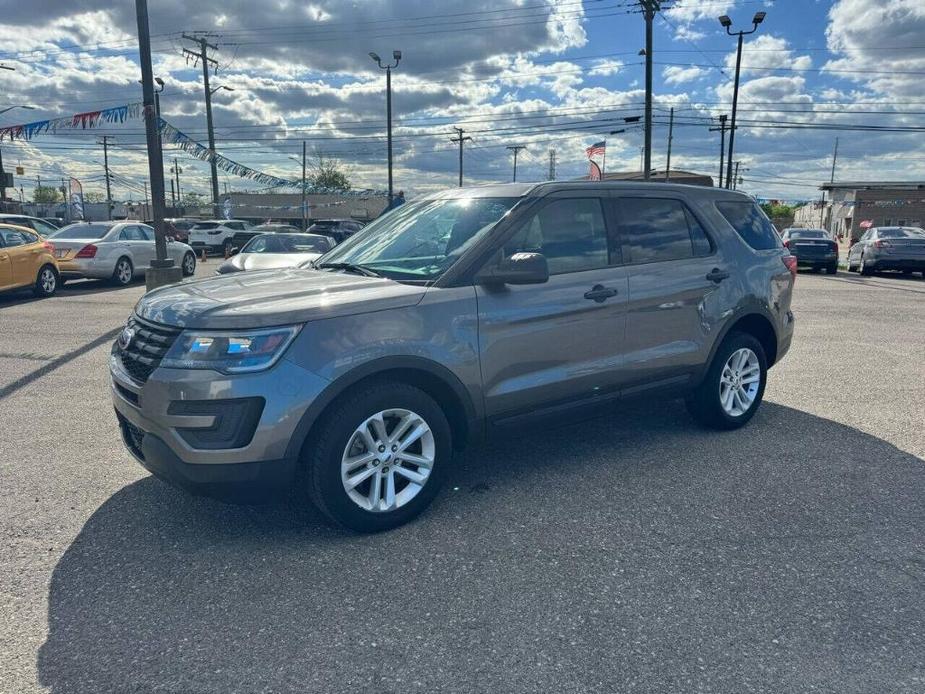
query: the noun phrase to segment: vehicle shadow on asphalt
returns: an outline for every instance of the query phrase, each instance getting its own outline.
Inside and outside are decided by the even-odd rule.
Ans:
[[[50,583],[47,639],[38,656],[39,682],[54,692],[421,691],[808,691],[912,691],[920,681],[925,650],[925,607],[921,598],[925,567],[925,463],[875,436],[787,407],[766,402],[748,428],[721,434],[695,428],[679,403],[624,405],[583,423],[511,436],[460,455],[443,494],[420,520],[389,533],[362,537],[329,528],[315,511],[291,501],[263,507],[240,507],[188,496],[149,476],[117,492],[94,513],[56,566]]]

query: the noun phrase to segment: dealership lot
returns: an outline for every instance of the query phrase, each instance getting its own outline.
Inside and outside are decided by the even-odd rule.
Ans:
[[[0,296],[0,653],[0,692],[465,691],[923,691],[925,680],[925,280],[911,277],[839,275],[799,275],[796,290],[797,333],[791,353],[771,373],[764,405],[748,428],[723,435],[695,428],[681,404],[623,404],[590,421],[518,434],[459,455],[448,486],[421,520],[387,534],[361,537],[330,529],[315,512],[290,501],[264,507],[236,507],[185,495],[148,476],[122,447],[108,395],[107,352],[144,288],[75,281],[50,300]],[[218,264],[212,259],[197,274],[210,274]]]

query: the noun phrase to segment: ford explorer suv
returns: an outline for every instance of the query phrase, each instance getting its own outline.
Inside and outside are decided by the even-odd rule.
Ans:
[[[456,189],[406,204],[368,226],[305,268],[259,271],[188,282],[152,291],[141,299],[110,353],[112,396],[125,445],[144,467],[164,480],[197,493],[230,497],[284,487],[305,493],[332,521],[361,532],[385,530],[411,520],[432,502],[453,463],[453,450],[534,418],[561,418],[567,411],[643,394],[685,399],[693,419],[716,430],[740,428],[753,417],[763,397],[768,371],[790,349],[794,320],[790,305],[797,261],[783,247],[770,221],[751,198],[733,191],[661,183],[555,182]]]

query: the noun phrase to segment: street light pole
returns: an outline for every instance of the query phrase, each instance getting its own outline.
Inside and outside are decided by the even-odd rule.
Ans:
[[[719,163],[719,168],[718,187],[723,188],[725,161],[725,138],[727,115],[723,114],[718,117],[721,125],[717,128],[710,128],[710,132],[717,131],[721,132],[721,141]]]
[[[743,30],[736,32],[731,31],[732,20],[726,15],[720,17],[718,22],[725,28],[728,35],[738,37],[737,46],[737,52],[732,109],[731,116],[730,133],[726,177],[726,188],[732,188],[734,142],[736,126],[737,104],[740,80],[741,61],[743,48],[744,36],[755,33],[766,16],[766,12],[757,12],[753,18],[753,28],[747,32]]]
[[[660,10],[660,0],[639,0],[644,12],[645,24],[645,111],[644,138],[644,157],[643,172],[645,181],[650,179],[652,142],[652,102],[653,80],[653,22],[655,14]]]
[[[182,276],[180,268],[174,266],[172,258],[168,257],[164,222],[165,212],[165,197],[163,163],[160,138],[156,120],[154,80],[152,64],[147,4],[147,0],[136,0],[136,7],[140,62],[142,76],[143,96],[146,142],[152,203],[152,214],[155,231],[156,258],[151,260],[149,269],[145,274],[148,289],[179,281]]]
[[[399,50],[393,50],[393,54],[394,64],[383,64],[380,57],[374,52],[369,53],[370,58],[377,64],[379,68],[386,70],[386,95],[387,117],[387,149],[388,171],[388,198],[390,207],[393,199],[393,157],[392,134],[392,110],[391,87],[391,70],[397,67],[402,57],[402,52]]]

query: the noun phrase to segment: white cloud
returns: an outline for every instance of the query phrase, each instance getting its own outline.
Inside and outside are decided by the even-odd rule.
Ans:
[[[687,68],[676,66],[669,66],[663,69],[663,78],[666,84],[675,85],[681,85],[700,78],[708,72],[706,69],[695,66]]]
[[[622,61],[609,59],[602,59],[594,61],[595,62],[588,74],[594,76],[608,76],[616,74],[624,67],[624,63]]]

